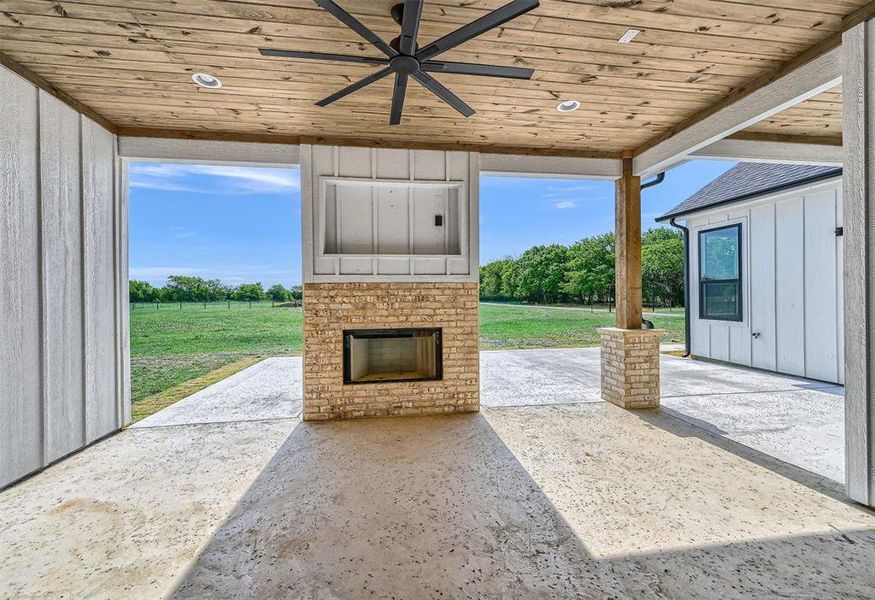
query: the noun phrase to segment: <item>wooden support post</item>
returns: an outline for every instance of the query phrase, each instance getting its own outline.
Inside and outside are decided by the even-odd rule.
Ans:
[[[647,409],[659,407],[659,383],[660,369],[659,346],[662,330],[642,330],[642,303],[640,177],[634,176],[632,158],[623,158],[622,177],[616,182],[616,231],[615,248],[616,328],[599,328],[601,343],[601,395],[604,400],[627,409]]]
[[[615,253],[616,327],[622,329],[640,329],[642,324],[642,286],[641,263],[641,218],[640,199],[641,195],[640,178],[633,175],[633,162],[631,158],[623,158],[622,177],[616,182],[615,231]]]
[[[846,482],[849,498],[875,507],[875,334],[875,233],[875,19],[869,19],[846,31],[843,36],[843,59],[844,179],[843,183],[844,269],[845,403]]]

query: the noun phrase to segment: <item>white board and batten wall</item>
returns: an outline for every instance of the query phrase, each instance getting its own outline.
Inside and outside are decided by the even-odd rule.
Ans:
[[[705,211],[686,217],[686,223],[690,230],[690,282],[691,353],[697,356],[830,382],[844,383],[842,237],[836,235],[836,228],[842,226],[842,180],[838,178]],[[731,224],[741,224],[742,318],[740,322],[701,319],[699,307],[699,232]]]
[[[126,214],[119,201],[115,135],[7,69],[0,68],[0,294],[0,488],[120,428],[130,417],[129,397],[126,299],[127,291]]]
[[[301,145],[301,158],[304,282],[351,281],[478,281],[478,201],[479,163],[477,153],[423,150],[384,149],[310,145]]]

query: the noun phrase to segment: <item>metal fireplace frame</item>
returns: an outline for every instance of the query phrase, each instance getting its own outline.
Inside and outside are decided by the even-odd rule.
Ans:
[[[387,384],[432,381],[438,381],[443,380],[443,354],[442,327],[425,327],[421,328],[395,328],[373,329],[343,329],[343,385]],[[386,380],[353,381],[351,377],[350,342],[352,337],[376,339],[383,338],[414,337],[423,332],[435,337],[435,358],[437,363],[434,377],[403,378]]]

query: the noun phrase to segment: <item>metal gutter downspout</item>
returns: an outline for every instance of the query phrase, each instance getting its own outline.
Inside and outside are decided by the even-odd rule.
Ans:
[[[664,170],[663,172],[658,173],[654,179],[640,185],[640,191],[657,185],[663,182],[666,174]],[[645,328],[649,329],[653,329],[653,323],[648,320],[643,319],[643,310],[642,313],[642,323]]]
[[[647,182],[640,185],[640,189],[643,190],[657,185],[663,182],[666,175],[664,171],[656,175],[656,177],[652,180]]]
[[[686,226],[678,225],[674,216],[669,221],[671,226],[680,230],[683,232],[684,250],[684,293],[685,315],[685,351],[683,357],[689,357],[691,353],[690,344],[690,315],[689,306],[690,302],[689,283],[689,230]]]

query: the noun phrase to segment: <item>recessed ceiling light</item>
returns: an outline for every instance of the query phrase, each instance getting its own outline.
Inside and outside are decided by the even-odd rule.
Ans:
[[[631,42],[641,31],[637,29],[629,29],[619,38],[618,42],[622,44],[627,44]]]
[[[214,89],[221,88],[223,84],[217,77],[204,73],[196,73],[191,76],[194,83],[200,87]]]
[[[560,112],[571,112],[577,110],[581,105],[580,101],[574,100],[566,100],[557,105],[556,110]]]

